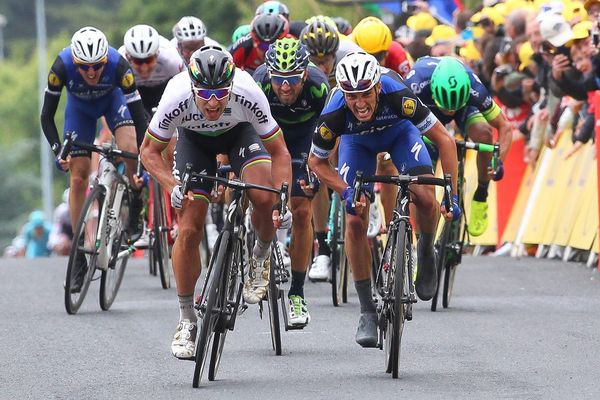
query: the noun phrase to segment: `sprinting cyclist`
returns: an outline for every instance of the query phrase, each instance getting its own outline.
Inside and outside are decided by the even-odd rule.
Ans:
[[[200,48],[206,45],[210,45],[219,46],[219,43],[207,36],[207,30],[203,21],[193,16],[184,16],[172,27],[173,38],[171,42],[177,49],[184,61],[186,66],[189,64],[191,54]]]
[[[70,188],[69,200],[71,221],[74,231],[85,199],[91,168],[91,152],[73,147],[66,161],[58,158],[61,148],[61,143],[54,119],[63,87],[67,89],[67,102],[65,110],[64,133],[76,133],[78,141],[92,144],[95,140],[97,119],[104,116],[121,150],[137,153],[137,143],[141,143],[147,125],[142,102],[138,92],[130,65],[114,48],[109,46],[105,36],[99,29],[92,27],[83,27],[73,35],[70,46],[65,48],[59,53],[50,70],[41,115],[41,124],[45,135],[56,157],[57,167],[63,171],[70,171]],[[133,241],[141,234],[142,227],[139,216],[143,206],[139,188],[134,187],[128,230]],[[76,277],[73,291],[80,290],[87,267],[85,256],[78,260],[80,272]],[[134,185],[139,181],[132,178],[137,166],[135,161],[125,159],[127,176]]]
[[[452,174],[453,187],[456,191],[457,158],[455,144],[444,127],[405,85],[398,74],[386,68],[381,68],[374,57],[364,52],[347,54],[336,67],[337,87],[332,90],[315,130],[309,163],[319,178],[343,198],[346,210],[345,250],[352,272],[355,286],[360,302],[360,318],[355,340],[363,347],[374,347],[377,343],[377,316],[371,288],[371,255],[367,238],[369,204],[362,194],[361,203],[352,208],[354,189],[352,185],[357,170],[362,170],[367,177],[375,173],[377,153],[386,151],[390,153],[393,161],[401,173],[416,175],[432,175],[431,161],[420,135],[425,134],[439,146],[444,172]],[[413,214],[418,238],[417,244],[418,264],[415,286],[419,299],[428,300],[436,293],[437,271],[435,265],[434,238],[439,217],[439,210],[433,186],[414,185],[411,189],[411,200],[415,210]],[[339,136],[339,175],[327,160]],[[452,208],[454,215],[442,208],[445,218],[459,218],[460,211],[454,193]]]
[[[227,154],[236,175],[247,182],[279,188],[284,181],[290,182],[291,176],[290,156],[279,127],[271,115],[266,97],[249,74],[236,68],[231,55],[218,46],[205,46],[193,53],[188,71],[180,73],[169,82],[148,129],[141,150],[142,161],[148,170],[171,195],[171,203],[177,210],[179,233],[173,247],[172,260],[179,300],[180,318],[171,346],[172,355],[185,360],[194,356],[197,327],[197,318],[194,308],[194,291],[201,269],[199,246],[202,238],[212,183],[208,181],[192,182],[191,191],[183,194],[180,179],[187,163],[191,163],[195,172],[216,173],[216,154]],[[250,262],[249,273],[253,290],[246,302],[257,303],[265,296],[269,279],[270,247],[276,229],[281,223],[278,211],[272,211],[276,196],[262,191],[248,191],[253,208],[252,221],[257,233],[257,239]],[[174,169],[166,163],[160,155],[178,128]]]
[[[494,171],[490,166],[491,153],[477,152],[478,184],[473,197],[468,228],[470,235],[479,236],[485,232],[488,226],[487,211],[488,207],[487,198],[490,178],[500,180],[503,176],[502,162],[509,151],[512,141],[512,127],[485,87],[471,69],[463,65],[458,59],[451,57],[421,57],[406,77],[406,84],[435,115],[444,125],[454,120],[458,128],[466,137],[478,142],[493,143],[492,127],[497,129],[500,148],[500,163]],[[435,153],[432,158],[437,159]]]
[[[299,40],[290,38],[282,38],[272,44],[266,54],[266,63],[255,71],[254,78],[267,96],[273,116],[282,129],[285,141],[292,158],[297,159],[302,158],[302,153],[309,153],[316,121],[322,110],[329,90],[326,76],[315,66],[309,63],[309,53]],[[292,280],[288,295],[289,301],[288,315],[290,324],[304,326],[311,320],[304,294],[304,283],[309,262],[313,238],[311,200],[300,186],[298,179],[307,180],[306,173],[300,166],[294,165],[292,169],[293,179],[291,194],[291,208],[293,220],[290,249]]]

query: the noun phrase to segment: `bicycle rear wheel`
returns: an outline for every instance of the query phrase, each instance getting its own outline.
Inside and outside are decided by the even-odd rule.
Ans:
[[[125,226],[128,222],[130,217],[129,196],[125,189],[116,223],[107,234],[114,235],[114,240],[112,246],[111,256],[108,262],[107,269],[102,271],[100,286],[99,302],[102,310],[107,311],[113,303],[120,287],[124,274],[129,256],[127,249],[127,234],[125,230]]]
[[[449,242],[452,248],[449,252],[445,266],[444,282],[443,291],[442,304],[444,308],[448,308],[452,294],[455,277],[458,268],[460,264],[462,253],[462,243],[464,243],[464,235],[461,241],[461,234],[460,230],[465,228],[464,227],[461,222],[453,222],[451,233],[449,236]]]
[[[71,249],[67,269],[65,283],[65,307],[68,314],[74,314],[78,311],[87,293],[91,281],[95,271],[97,255],[96,242],[98,231],[98,227],[104,196],[104,190],[101,186],[97,186],[91,192],[85,201],[76,228],[73,239],[73,245]]]
[[[163,289],[167,289],[171,287],[170,277],[171,265],[169,253],[169,228],[167,223],[166,210],[162,189],[159,183],[155,181],[153,183],[153,224],[153,260],[155,264],[155,268],[160,274],[161,284]]]
[[[332,292],[332,301],[334,306],[337,307],[343,301],[340,297],[341,291],[338,290],[338,283],[340,275],[340,271],[345,258],[343,246],[341,244],[344,238],[343,235],[343,226],[342,226],[344,219],[343,211],[338,195],[334,193],[331,207],[334,207],[333,216],[333,223],[331,240],[330,244],[331,250],[331,265],[330,280]]]
[[[438,298],[441,291],[444,279],[444,275],[446,268],[446,262],[448,250],[448,246],[450,238],[450,223],[444,220],[444,224],[440,235],[437,241],[435,246],[437,251],[436,266],[437,271],[438,275],[438,280],[435,294],[432,298],[431,303],[431,311],[435,312],[437,309]]]
[[[268,306],[270,329],[273,349],[276,355],[282,355],[282,350],[281,337],[280,318],[278,305],[278,301],[280,297],[278,280],[285,267],[282,265],[282,257],[278,245],[274,244],[272,247],[269,276],[268,293],[267,299]]]
[[[211,357],[209,363],[208,380],[214,381],[219,368],[224,344],[228,330],[234,329],[230,324],[231,318],[235,319],[237,311],[237,302],[241,285],[238,285],[238,273],[241,269],[242,257],[242,244],[237,239],[233,251],[227,253],[232,255],[226,260],[224,273],[228,275],[224,280],[227,285],[226,297],[219,296],[219,303],[224,302],[227,312],[226,314],[221,314],[221,318],[216,327],[212,345]]]
[[[202,315],[199,328],[196,347],[195,364],[193,380],[193,387],[197,388],[201,379],[204,369],[209,348],[214,335],[214,331],[220,317],[220,313],[217,307],[217,298],[221,289],[221,276],[226,258],[229,245],[229,231],[223,231],[219,240],[219,245],[217,255],[211,259],[211,262],[207,271],[206,287],[203,291],[204,294],[201,299],[200,308]]]

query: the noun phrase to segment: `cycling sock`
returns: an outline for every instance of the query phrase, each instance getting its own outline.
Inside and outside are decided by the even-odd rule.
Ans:
[[[194,305],[194,298],[193,294],[188,296],[178,296],[180,313],[180,321],[187,319],[193,322],[197,322],[197,316],[195,312]]]
[[[433,257],[434,247],[434,240],[435,234],[431,233],[420,233],[417,244],[418,254],[423,256],[430,253]]]
[[[371,279],[366,279],[359,281],[354,281],[355,288],[359,298],[360,306],[360,313],[375,313],[376,311],[375,305],[373,301],[371,286]]]
[[[475,192],[473,198],[473,200],[481,202],[485,202],[487,201],[488,193],[489,181],[485,182],[479,181]]]
[[[290,288],[288,293],[288,297],[294,295],[300,296],[304,299],[304,291],[303,291],[306,272],[302,272],[292,271],[292,279]]]
[[[258,260],[265,260],[267,256],[268,251],[271,244],[271,241],[263,241],[257,234],[256,241],[256,242],[253,249],[253,257]]]
[[[318,242],[318,255],[323,255],[330,256],[331,252],[329,245],[327,243],[327,233],[326,231],[324,232],[315,232],[316,237]]]

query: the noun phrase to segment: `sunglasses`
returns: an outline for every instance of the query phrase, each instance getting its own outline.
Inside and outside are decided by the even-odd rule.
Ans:
[[[135,58],[131,57],[130,60],[133,64],[137,65],[152,64],[156,61],[157,57],[155,56],[149,56],[151,57],[141,58]]]
[[[92,70],[97,71],[104,67],[106,64],[106,62],[101,62],[93,64],[78,63],[74,62],[78,69],[88,72],[86,71]]]
[[[219,101],[229,96],[231,92],[232,86],[230,86],[223,88],[215,89],[211,89],[199,88],[193,85],[192,84],[192,89],[195,95],[199,98],[205,101],[209,101],[213,96]]]
[[[297,85],[301,83],[304,75],[304,72],[292,75],[279,75],[270,73],[270,77],[273,84],[277,86],[283,86],[287,82],[289,86]]]
[[[356,86],[357,87],[352,86],[350,82],[348,81],[339,82],[340,89],[344,92],[347,93],[353,93],[362,92],[366,91],[370,89],[374,86],[372,80],[359,80]]]

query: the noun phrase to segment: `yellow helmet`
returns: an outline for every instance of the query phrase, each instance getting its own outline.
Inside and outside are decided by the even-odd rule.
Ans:
[[[351,35],[355,43],[368,53],[373,54],[379,53],[388,50],[392,41],[392,35],[391,31],[385,23],[378,18],[370,16],[365,18],[358,23],[354,28]]]

